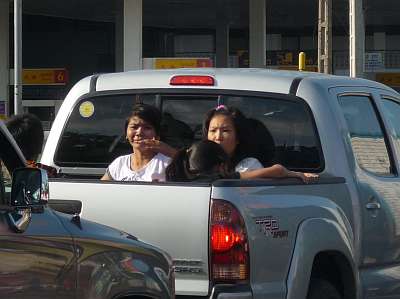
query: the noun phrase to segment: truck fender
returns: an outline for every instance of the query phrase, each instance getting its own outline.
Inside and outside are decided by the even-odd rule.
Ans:
[[[315,258],[319,253],[330,252],[334,252],[339,254],[351,268],[351,274],[353,277],[354,284],[359,281],[355,274],[355,266],[354,251],[348,232],[345,231],[343,226],[332,220],[324,218],[312,218],[304,221],[299,225],[297,236],[287,280],[287,299],[293,299],[306,298],[310,281],[313,264]]]

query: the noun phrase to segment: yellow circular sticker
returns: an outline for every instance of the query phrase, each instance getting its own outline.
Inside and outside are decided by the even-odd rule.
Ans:
[[[94,107],[93,103],[89,101],[82,102],[79,108],[79,112],[81,116],[87,118],[91,117],[94,113]]]

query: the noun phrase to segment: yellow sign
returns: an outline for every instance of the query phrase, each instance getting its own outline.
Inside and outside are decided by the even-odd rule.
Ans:
[[[68,74],[66,69],[22,69],[22,81],[23,85],[65,85],[68,80]]]
[[[376,76],[376,81],[392,87],[400,87],[400,73],[377,73]]]
[[[182,68],[189,68],[208,67],[212,67],[213,65],[212,60],[207,58],[175,58],[177,59],[169,58],[156,58],[154,62],[154,68],[157,69],[161,69]]]

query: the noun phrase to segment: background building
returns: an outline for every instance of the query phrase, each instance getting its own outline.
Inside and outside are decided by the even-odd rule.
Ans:
[[[318,0],[312,0],[201,0],[75,0],[65,1],[43,0],[22,0],[22,63],[24,71],[23,102],[24,109],[35,113],[50,125],[62,100],[72,85],[82,78],[95,73],[120,71],[134,69],[191,66],[246,67],[252,66],[285,69],[297,69],[297,58],[300,51],[306,52],[309,70],[317,70],[318,56]],[[399,0],[363,0],[365,39],[365,77],[383,82],[395,88],[400,89],[400,5]],[[13,0],[0,0],[0,116],[13,112],[13,78],[12,71],[14,63],[13,32],[14,27]],[[349,0],[332,0],[332,73],[349,75]],[[195,58],[188,61],[182,58]]]

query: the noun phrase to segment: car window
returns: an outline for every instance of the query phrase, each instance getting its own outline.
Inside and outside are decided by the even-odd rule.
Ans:
[[[55,159],[57,164],[66,166],[73,165],[100,167],[106,167],[113,159],[130,151],[129,145],[125,142],[124,133],[124,123],[130,112],[133,106],[139,100],[135,95],[115,95],[92,98],[88,98],[81,101],[76,105],[69,119],[60,141]]]
[[[163,117],[162,126],[163,138],[165,142],[176,148],[180,148],[190,146],[195,141],[202,139],[202,124],[204,116],[210,109],[217,106],[217,96],[183,95],[175,95],[173,96],[164,96],[162,102],[162,111]]]
[[[23,167],[25,166],[24,162],[18,154],[14,146],[6,136],[4,131],[3,133],[3,128],[1,128],[0,135],[0,165],[1,169],[0,170],[1,176],[0,180],[2,185],[0,186],[1,188],[0,192],[2,192],[2,204],[4,204],[9,196],[11,191],[11,176],[13,171],[17,168]],[[8,130],[5,128],[4,126],[4,130]]]
[[[368,96],[354,95],[339,96],[339,102],[343,112],[347,125],[352,148],[357,161],[360,167],[368,171],[378,175],[393,175],[392,167],[386,139],[380,122],[377,115],[376,110],[371,100]]]
[[[323,159],[318,136],[315,127],[314,121],[311,112],[305,102],[301,101],[278,99],[271,97],[228,96],[227,96],[225,96],[223,100],[226,105],[236,107],[244,113],[252,122],[251,126],[253,130],[254,138],[264,141],[260,145],[263,154],[257,157],[264,165],[274,163],[280,163],[292,170],[313,171],[321,171],[323,168]],[[269,148],[271,143],[274,145],[274,149]]]
[[[400,154],[400,117],[399,119],[400,111],[400,106],[399,102],[396,101],[391,99],[385,98],[382,99],[383,107],[383,113],[389,125],[390,130],[389,131],[392,137],[394,146],[396,150],[397,156],[399,156]]]
[[[11,184],[12,184],[11,180],[11,176],[10,172],[4,164],[0,157],[0,166],[1,170],[0,175],[0,185],[1,183],[0,190],[0,204],[5,204],[7,201],[11,192]]]
[[[121,155],[130,153],[131,149],[125,141],[123,129],[125,119],[129,114],[133,105],[138,102],[155,105],[161,110],[163,117],[161,127],[161,139],[170,145],[178,149],[189,145],[202,138],[202,123],[206,112],[220,104],[237,107],[249,118],[253,128],[251,133],[253,139],[257,139],[259,147],[256,157],[265,165],[275,162],[280,163],[294,170],[322,171],[324,164],[318,136],[315,127],[313,117],[307,105],[302,100],[287,100],[263,96],[237,95],[233,92],[229,94],[212,94],[204,93],[155,94],[135,95],[100,96],[81,100],[73,110],[62,135],[55,160],[59,166],[89,167],[107,167],[112,160]]]
[[[175,148],[191,145],[195,137],[200,138],[202,118],[206,111],[216,106],[217,100],[216,96],[209,97],[188,95],[183,96],[175,95],[146,94],[144,95],[129,95],[105,96],[86,99],[81,100],[75,107],[62,134],[61,140],[58,146],[55,162],[60,166],[101,167],[105,168],[117,157],[131,152],[131,148],[125,140],[124,124],[134,105],[139,102],[158,106],[163,112],[161,139]],[[191,114],[190,111],[197,111]]]

